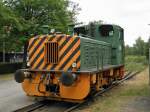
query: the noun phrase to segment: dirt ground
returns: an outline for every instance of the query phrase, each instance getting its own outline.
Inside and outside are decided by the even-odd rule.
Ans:
[[[102,96],[99,97],[94,100],[96,101],[91,102],[87,105],[84,106],[77,110],[75,111],[78,112],[150,112],[150,87],[148,83],[149,79],[148,70],[148,68],[133,78],[127,81],[111,90],[107,93],[106,93]]]

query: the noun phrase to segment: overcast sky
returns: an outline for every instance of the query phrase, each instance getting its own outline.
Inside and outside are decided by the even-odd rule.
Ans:
[[[150,26],[147,25],[150,24],[150,0],[71,0],[77,2],[80,6],[82,10],[81,10],[79,15],[78,16],[78,21],[81,22],[86,22],[97,20],[102,20],[107,23],[111,23],[119,25],[124,28],[125,34],[125,43],[129,45],[133,45],[136,39],[140,36],[141,36],[143,40],[147,41],[150,35]]]

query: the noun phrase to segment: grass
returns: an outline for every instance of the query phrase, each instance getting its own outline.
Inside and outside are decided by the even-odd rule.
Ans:
[[[133,101],[137,98],[142,97],[150,97],[150,88],[148,84],[148,79],[149,81],[148,74],[148,69],[146,69],[147,65],[148,65],[148,61],[147,61],[145,56],[126,56],[125,59],[125,66],[126,70],[131,71],[144,71],[137,76],[124,83],[118,87],[117,87],[104,95],[104,97],[101,97],[97,99],[97,101],[86,109],[87,111],[84,112],[120,112],[124,106],[128,106],[126,105]],[[145,69],[147,70],[144,70]]]
[[[136,56],[128,55],[130,56],[126,56],[125,59],[125,66],[126,70],[131,71],[140,71],[144,70],[147,66],[148,65],[148,61],[145,56]]]
[[[121,96],[129,96],[127,97],[132,96],[149,96],[150,91],[149,93],[149,87],[147,86],[143,86],[142,84],[142,87],[137,86],[139,87],[137,88],[138,87],[134,88],[130,88],[126,89],[127,90],[122,92],[118,95]]]
[[[100,98],[98,98],[97,102],[92,106],[91,107],[89,112],[120,112],[124,107],[128,106],[129,103],[133,101],[135,101],[136,98],[145,97],[150,97],[150,88],[148,84],[148,69],[142,72],[137,76],[132,79],[128,80],[130,81],[125,82],[121,85],[112,90],[108,93],[105,94],[104,97]]]

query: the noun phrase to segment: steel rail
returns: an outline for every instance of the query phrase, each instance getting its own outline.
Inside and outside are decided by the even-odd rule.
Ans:
[[[102,94],[107,92],[118,85],[127,80],[132,78],[140,72],[138,71],[133,73],[132,72],[128,72],[123,79],[115,82],[109,87],[100,91],[101,92],[97,92],[95,95],[94,93],[94,96],[92,97],[92,99],[95,98],[98,96],[102,95]],[[78,108],[84,104],[90,101],[91,99],[91,98],[88,98],[88,99],[84,101],[84,102],[71,107],[64,111],[65,112],[70,112]]]
[[[129,72],[127,73],[126,73],[125,77],[121,80],[117,81],[113,83],[112,84],[112,85],[105,89],[103,89],[100,91],[95,93],[92,97],[88,98],[84,101],[81,103],[76,104],[68,108],[64,111],[60,110],[60,112],[70,112],[78,108],[84,104],[88,102],[94,98],[96,98],[98,96],[102,95],[102,94],[107,92],[118,85],[127,80],[132,78],[133,77],[140,72],[133,72],[135,73]],[[12,112],[31,112],[39,109],[45,106],[46,104],[46,102],[45,101],[42,101],[35,103],[25,107],[18,109]]]
[[[40,101],[41,102],[37,102],[33,104],[26,106],[22,108],[18,109],[12,112],[31,112],[44,106],[46,104],[44,102]]]

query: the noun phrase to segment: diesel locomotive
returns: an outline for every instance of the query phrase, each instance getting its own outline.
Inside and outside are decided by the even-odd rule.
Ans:
[[[91,23],[93,24],[81,25],[75,26],[72,30],[72,35],[68,35],[59,33],[56,33],[44,35],[38,35],[33,37],[28,40],[27,48],[25,51],[26,61],[27,67],[23,69],[17,70],[15,74],[15,79],[17,83],[22,83],[22,87],[25,92],[28,96],[41,97],[46,99],[59,100],[71,102],[80,102],[84,100],[88,95],[94,91],[99,91],[108,86],[112,84],[114,81],[122,79],[124,72],[124,37],[123,30],[120,26],[109,24]]]

